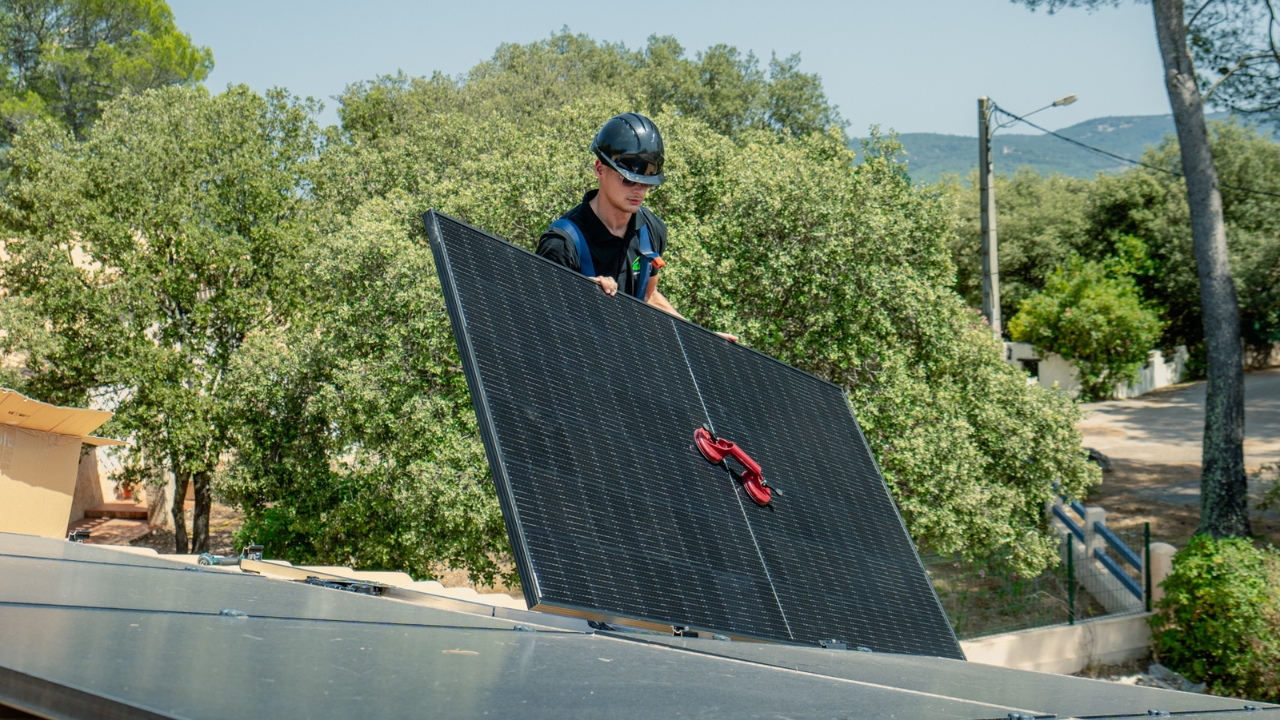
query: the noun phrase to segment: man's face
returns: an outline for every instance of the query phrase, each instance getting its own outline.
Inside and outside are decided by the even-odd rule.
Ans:
[[[638,183],[633,183],[625,179],[616,171],[597,159],[595,163],[594,170],[599,182],[599,199],[622,212],[632,214],[637,213],[651,186]]]

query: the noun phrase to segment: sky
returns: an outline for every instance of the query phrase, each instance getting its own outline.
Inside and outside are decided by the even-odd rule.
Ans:
[[[771,55],[801,54],[801,70],[820,75],[828,97],[850,123],[849,134],[862,137],[872,124],[897,131],[976,135],[977,98],[986,95],[1016,114],[1028,113],[1070,93],[1080,101],[1037,114],[1037,123],[1056,130],[1097,116],[1169,114],[1149,3],[1126,2],[1120,7],[1095,11],[1067,10],[1051,16],[1005,0],[758,1],[634,0],[626,4],[561,0],[550,2],[412,2],[408,0],[270,0],[168,0],[180,28],[214,51],[215,67],[205,84],[215,91],[242,82],[259,91],[278,86],[325,102],[322,123],[337,123],[335,96],[351,83],[401,71],[415,77],[438,71],[454,76],[490,57],[499,44],[536,42],[563,28],[637,49],[653,34],[675,36],[690,55],[721,42],[756,54],[765,67]]]

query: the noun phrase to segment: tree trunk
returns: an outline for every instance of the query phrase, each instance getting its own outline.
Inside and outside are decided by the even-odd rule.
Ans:
[[[211,510],[211,478],[209,472],[196,472],[193,478],[194,486],[194,498],[195,502],[193,522],[193,553],[201,553],[210,552],[210,530],[209,525]]]
[[[1153,0],[1154,17],[1181,154],[1182,169],[1185,178],[1199,282],[1208,365],[1208,375],[1201,487],[1201,519],[1198,531],[1216,537],[1250,535],[1247,507],[1247,487],[1243,456],[1244,415],[1243,362],[1237,294],[1230,267],[1219,184],[1203,113],[1203,106],[1187,41],[1183,0]]]
[[[175,472],[175,488],[172,506],[175,540],[175,554],[187,554],[189,550],[185,516],[185,504],[186,490],[191,478],[187,473]]]

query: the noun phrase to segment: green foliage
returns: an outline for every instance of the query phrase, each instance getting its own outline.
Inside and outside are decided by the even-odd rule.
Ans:
[[[1001,283],[1001,314],[1006,320],[1013,317],[1025,299],[1043,288],[1056,269],[1066,264],[1070,256],[1079,246],[1088,228],[1086,213],[1089,206],[1089,181],[1058,175],[1045,176],[1029,169],[1020,169],[1012,176],[996,176],[998,258]],[[974,170],[963,187],[951,179],[945,187],[955,197],[962,222],[950,248],[957,267],[956,288],[972,307],[981,307],[981,244],[977,174]]]
[[[1280,553],[1273,548],[1259,550],[1242,538],[1213,539],[1206,535],[1197,535],[1175,556],[1172,574],[1163,583],[1165,594],[1151,620],[1155,650],[1160,660],[1196,682],[1207,682],[1214,693],[1267,701],[1280,701]]]
[[[430,251],[417,229],[419,217],[403,196],[366,203],[347,224],[307,251],[313,311],[296,317],[293,325],[250,336],[229,372],[230,415],[235,458],[217,484],[221,495],[247,513],[238,541],[263,543],[279,558],[405,571],[427,577],[439,565],[468,569],[475,580],[492,583],[506,549],[503,522],[490,481]]]
[[[79,139],[102,112],[102,103],[129,91],[135,92],[176,84],[190,85],[202,81],[214,65],[210,49],[193,45],[188,35],[178,30],[165,0],[6,0],[0,4],[0,53],[6,70],[0,82],[0,142],[7,144],[28,121],[40,117],[53,117]]]
[[[1083,400],[1100,400],[1110,398],[1115,384],[1133,380],[1162,331],[1157,313],[1143,305],[1136,285],[1125,271],[1144,259],[1139,251],[1136,259],[1130,258],[1111,268],[1073,256],[1047,280],[1044,290],[1026,298],[1008,326],[1014,341],[1032,343],[1040,353],[1057,353],[1078,367]]]
[[[280,93],[263,98],[240,86],[213,98],[201,89],[171,88],[123,97],[112,103],[84,142],[75,142],[62,126],[46,121],[31,126],[14,143],[2,211],[9,259],[0,269],[0,282],[9,291],[0,307],[4,350],[21,358],[21,376],[10,378],[21,389],[44,400],[83,405],[93,390],[111,390],[119,401],[113,432],[132,435],[140,449],[130,455],[144,475],[169,469],[184,487],[193,478],[199,497],[227,448],[226,372],[247,334],[288,319],[296,299],[297,255],[307,241],[302,224],[304,173],[317,154],[316,129],[310,118],[315,108],[294,103]]]
[[[1148,307],[1159,308],[1164,330],[1154,346],[1168,350],[1183,344],[1191,350],[1193,369],[1203,352],[1203,322],[1185,189],[1179,177],[1139,167],[1119,174],[1100,174],[1091,181],[1020,171],[1012,177],[996,177],[1002,292],[1002,312],[1008,318],[1030,294],[1044,289],[1055,268],[1062,266],[1072,252],[1091,262],[1115,264],[1136,241],[1146,259],[1128,270]],[[1242,335],[1254,358],[1265,357],[1280,333],[1280,199],[1227,187],[1251,188],[1280,194],[1280,144],[1255,129],[1227,122],[1210,123],[1215,159],[1221,181],[1228,242],[1241,305]],[[953,199],[963,220],[951,248],[958,271],[956,287],[973,307],[980,306],[979,228],[976,177],[963,185],[953,180],[936,187]],[[1175,172],[1182,171],[1177,145],[1170,137],[1144,154],[1143,162]]]
[[[442,110],[459,110],[477,115],[535,116],[602,92],[621,97],[620,107],[654,116],[668,107],[683,115],[700,118],[719,133],[731,135],[747,129],[770,129],[800,136],[844,125],[835,107],[828,104],[817,76],[799,72],[800,55],[771,59],[767,76],[753,54],[742,55],[736,48],[718,44],[687,59],[684,48],[671,36],[651,36],[644,50],[630,50],[620,44],[599,43],[564,30],[546,40],[525,45],[503,44],[490,61],[482,62],[458,81],[438,74],[429,79],[389,76],[350,86],[340,100],[344,131],[367,135],[412,126]]]
[[[1242,337],[1255,358],[1268,355],[1272,344],[1280,340],[1280,294],[1276,284],[1280,271],[1280,198],[1235,190],[1230,187],[1250,188],[1280,195],[1280,148],[1269,136],[1233,123],[1210,123],[1211,140],[1220,182],[1228,245],[1240,303]],[[1131,234],[1143,240],[1153,261],[1148,272],[1136,277],[1145,297],[1164,308],[1169,325],[1162,339],[1163,348],[1185,343],[1197,358],[1203,345],[1203,324],[1184,182],[1179,178],[1141,168],[1113,179],[1098,179],[1097,219],[1092,222],[1094,247],[1104,251],[1119,234]],[[1147,163],[1181,172],[1178,144],[1171,137],[1143,157]]]

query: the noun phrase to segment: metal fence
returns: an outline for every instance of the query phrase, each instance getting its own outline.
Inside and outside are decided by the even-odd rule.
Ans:
[[[1058,519],[1063,527],[1059,563],[1035,577],[1023,577],[994,565],[983,565],[930,553],[922,557],[945,611],[961,639],[1064,623],[1105,615],[1144,611],[1149,595],[1149,564],[1142,561],[1149,553],[1149,524],[1115,531],[1100,520],[1085,526],[1082,506],[1079,521],[1072,517],[1076,509],[1067,507],[1068,517],[1075,529]]]
[[[1063,539],[1062,559],[1079,585],[1104,606],[1109,614],[1150,611],[1152,582],[1150,556],[1150,523],[1111,528],[1105,521],[1106,513],[1102,508],[1084,506],[1078,502],[1064,500],[1051,506],[1051,525],[1058,529]]]

